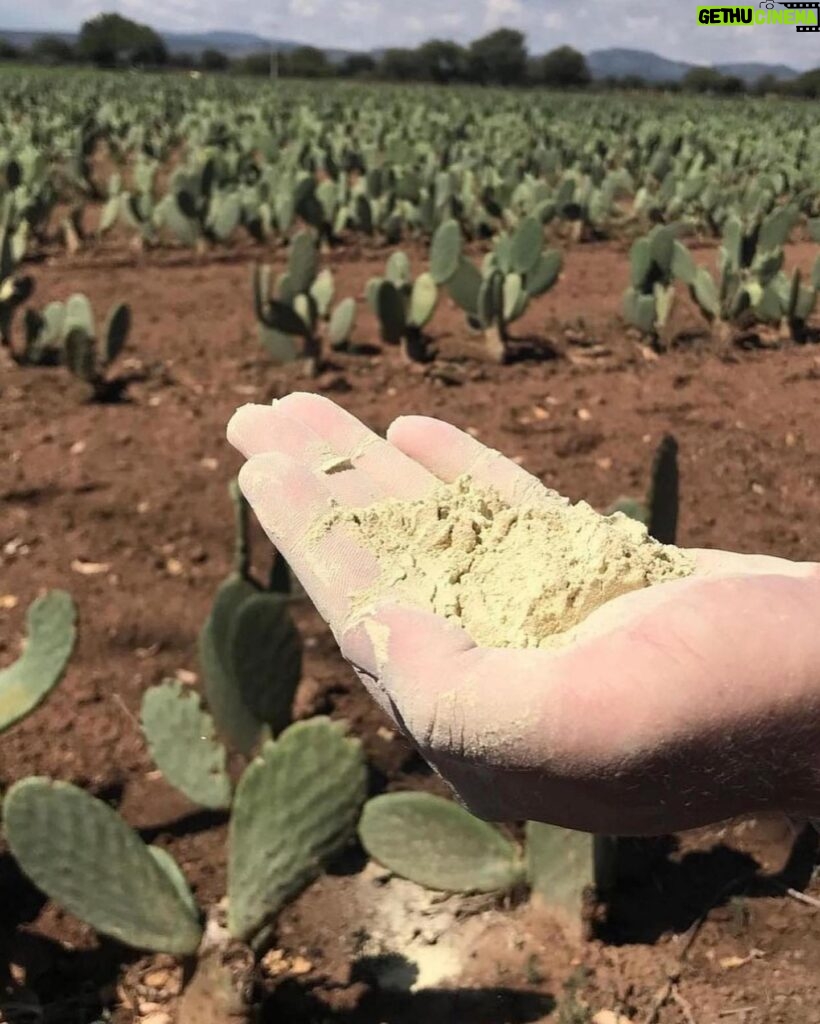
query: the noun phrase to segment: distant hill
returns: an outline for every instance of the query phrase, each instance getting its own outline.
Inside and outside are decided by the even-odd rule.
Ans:
[[[676,82],[681,80],[695,64],[670,60],[648,51],[618,48],[592,51],[587,57],[588,64],[594,78],[599,79],[612,76],[619,77],[636,75],[650,82]],[[725,74],[737,75],[749,84],[769,73],[778,79],[785,80],[796,78],[800,73],[794,69],[781,64],[749,63],[728,63],[715,65],[716,69]]]
[[[800,76],[800,72],[788,66],[780,64],[771,65],[764,63],[729,63],[715,65],[716,69],[724,74],[737,76],[743,79],[747,84],[755,82],[765,75],[771,74],[780,80],[791,80]]]

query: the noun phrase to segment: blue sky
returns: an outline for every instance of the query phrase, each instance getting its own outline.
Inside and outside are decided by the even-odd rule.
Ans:
[[[466,41],[501,24],[520,28],[528,33],[531,51],[538,52],[567,42],[585,51],[614,45],[652,50],[670,58],[700,62],[763,60],[803,68],[820,66],[820,33],[798,33],[790,26],[741,27],[737,26],[697,26],[695,19],[697,0],[411,0],[263,0],[102,0],[0,0],[0,27],[73,30],[88,16],[109,9],[168,30],[193,31],[222,28],[294,39],[324,46],[365,49],[391,45],[411,45],[432,37],[447,37]]]

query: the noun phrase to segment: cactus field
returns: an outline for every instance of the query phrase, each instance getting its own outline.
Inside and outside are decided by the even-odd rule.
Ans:
[[[814,103],[779,97],[721,99],[674,95],[252,81],[233,76],[0,70],[0,754],[1,1023],[234,1024],[252,1020],[301,1024],[820,1024],[820,852],[815,834],[783,819],[757,818],[645,843],[576,835],[529,822],[494,827],[469,816],[367,695],[285,562],[273,552],[234,483],[241,462],[224,437],[235,408],[309,390],[338,402],[379,433],[406,412],[441,417],[506,453],[562,495],[640,518],[664,542],[820,561],[820,132]]]

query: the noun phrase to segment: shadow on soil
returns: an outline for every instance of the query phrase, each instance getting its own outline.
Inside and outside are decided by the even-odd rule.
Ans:
[[[45,898],[22,874],[11,856],[5,852],[0,858],[0,889],[3,911],[0,927],[0,1018],[12,1024],[86,1024],[100,1017],[104,1008],[105,990],[116,983],[123,966],[138,955],[113,941],[100,938],[94,949],[77,951],[42,936],[27,932],[22,927],[37,919],[46,902]]]
[[[556,1000],[550,995],[507,988],[486,988],[449,991],[433,989],[415,992],[366,988],[354,1007],[334,1010],[329,1007],[328,1002],[293,982],[285,982],[265,1004],[260,1015],[260,1024],[278,1024],[284,1019],[291,1024],[315,1024],[320,1021],[330,1024],[376,1024],[387,1019],[393,1024],[485,1024],[527,1024],[538,1021],[555,1010]]]
[[[685,932],[714,908],[725,905],[736,897],[758,898],[783,896],[787,889],[804,890],[810,883],[820,849],[817,833],[809,826],[796,839],[788,860],[782,871],[775,875],[764,875],[754,857],[722,845],[676,858],[677,841],[672,838],[655,841],[635,841],[626,848],[626,875],[609,896],[603,917],[596,926],[596,937],[609,944],[654,944],[663,934]]]

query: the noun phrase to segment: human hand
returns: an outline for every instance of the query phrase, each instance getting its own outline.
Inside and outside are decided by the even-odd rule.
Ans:
[[[453,427],[433,419],[406,416],[394,422],[384,441],[331,401],[308,394],[293,394],[271,406],[244,406],[231,421],[228,438],[248,459],[239,482],[270,539],[286,558],[370,692],[473,813],[490,820],[532,819],[603,834],[658,834],[711,823],[743,813],[776,810],[807,817],[820,814],[820,566],[767,557],[694,550],[695,576],[624,595],[599,608],[574,630],[571,644],[556,650],[481,649],[459,627],[429,612],[387,601],[356,623],[351,621],[352,599],[379,578],[377,561],[338,526],[319,539],[310,538],[311,526],[326,513],[331,498],[348,507],[363,507],[386,498],[416,499],[468,472],[478,484],[495,488],[510,505],[542,501],[549,492],[524,469]],[[347,461],[348,471],[327,475],[327,466]]]

